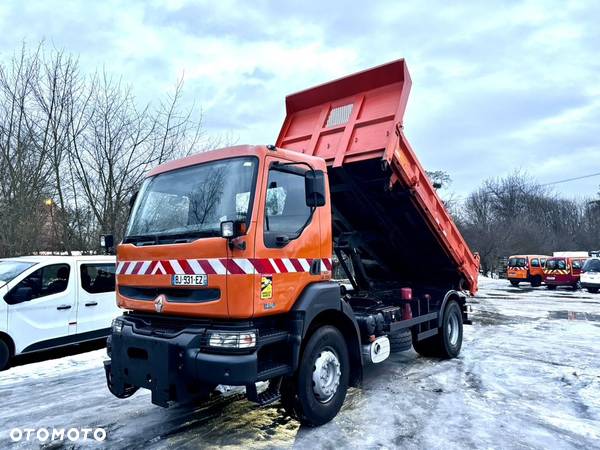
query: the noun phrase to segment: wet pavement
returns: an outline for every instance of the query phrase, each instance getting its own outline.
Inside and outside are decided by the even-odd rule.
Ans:
[[[508,281],[481,279],[481,291],[472,301],[474,326],[465,326],[465,339],[460,357],[449,362],[422,358],[412,351],[394,355],[387,362],[367,368],[363,388],[350,390],[342,411],[331,423],[316,429],[305,428],[283,414],[278,405],[259,408],[245,400],[238,390],[225,391],[205,404],[164,409],[151,405],[148,393],[141,391],[125,401],[116,399],[106,391],[102,364],[105,354],[100,350],[21,365],[0,374],[0,448],[132,448],[136,449],[237,447],[242,448],[426,448],[453,449],[476,448],[600,448],[600,295],[579,291],[509,286]],[[27,428],[104,427],[108,436],[103,443],[66,441],[42,444],[36,441],[12,443],[9,434],[14,427]]]

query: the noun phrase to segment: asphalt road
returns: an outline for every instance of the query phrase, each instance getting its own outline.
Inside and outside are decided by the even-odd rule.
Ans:
[[[600,294],[566,290],[549,291],[544,288],[510,287],[507,281],[482,279],[480,293],[472,300],[474,325],[465,327],[465,339],[460,357],[449,362],[422,358],[412,351],[392,356],[387,362],[367,368],[363,388],[350,391],[342,411],[331,423],[316,429],[305,428],[283,414],[278,405],[259,408],[245,400],[238,391],[228,391],[203,405],[163,409],[150,404],[149,393],[140,391],[130,399],[118,400],[106,390],[102,365],[104,350],[94,350],[79,354],[60,353],[44,356],[60,358],[43,361],[22,358],[20,365],[0,374],[0,448],[98,448],[125,449],[242,447],[247,448],[423,448],[455,449],[474,448],[600,448]],[[11,442],[11,429],[67,428],[105,428],[106,440],[100,443],[92,440],[74,443],[67,440],[42,443],[34,439]]]

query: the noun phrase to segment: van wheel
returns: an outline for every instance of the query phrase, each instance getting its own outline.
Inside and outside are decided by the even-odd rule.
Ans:
[[[9,368],[10,356],[10,349],[8,345],[5,341],[4,339],[0,339],[0,371],[5,370]]]
[[[412,334],[410,330],[406,330],[387,335],[390,341],[390,352],[394,353],[406,351],[411,349],[412,345]]]
[[[519,281],[511,280],[510,279],[510,283],[512,286],[516,286],[515,287],[519,285]]]
[[[422,356],[437,357],[444,359],[450,359],[458,356],[462,347],[463,331],[462,312],[460,306],[455,300],[451,300],[446,305],[442,322],[442,326],[438,330],[438,334],[429,338],[420,341],[416,341],[416,333],[414,336],[413,345],[416,351]]]
[[[589,288],[587,289],[589,293],[594,293],[594,294],[598,292],[598,288]]]
[[[547,285],[547,289],[552,290],[556,290],[556,285]]]
[[[348,387],[350,371],[348,351],[344,338],[338,329],[331,326],[323,326],[315,331],[306,344],[297,373],[292,377],[287,377],[283,380],[281,390],[282,404],[287,413],[305,425],[312,426],[320,426],[330,421],[336,416],[344,402]]]
[[[531,286],[533,287],[537,287],[541,286],[542,282],[542,279],[539,277],[534,277],[532,281],[531,282]]]

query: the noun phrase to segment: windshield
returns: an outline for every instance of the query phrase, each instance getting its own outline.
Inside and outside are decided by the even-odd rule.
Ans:
[[[546,269],[554,270],[555,269],[565,270],[566,268],[566,261],[563,259],[548,259],[546,265]]]
[[[584,263],[583,268],[584,272],[600,272],[600,259],[589,259]]]
[[[6,284],[30,267],[36,264],[32,262],[10,260],[0,260],[0,287]]]
[[[231,220],[245,221],[248,225],[251,212],[250,203],[255,182],[258,160],[253,157],[246,157],[223,160],[189,167],[157,175],[146,180],[139,193],[128,227],[125,242],[133,242],[136,238],[168,236],[220,236],[220,222]]]
[[[513,267],[526,267],[527,263],[526,258],[521,258],[511,257],[508,262],[508,266]]]

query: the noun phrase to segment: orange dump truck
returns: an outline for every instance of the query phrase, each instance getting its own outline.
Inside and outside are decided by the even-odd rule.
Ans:
[[[206,396],[219,384],[245,386],[248,398],[261,405],[280,400],[287,411],[307,425],[319,425],[333,419],[343,404],[348,387],[360,385],[364,364],[383,362],[393,352],[414,348],[422,355],[445,358],[457,357],[462,345],[462,324],[468,322],[466,299],[477,291],[478,259],[467,246],[433,188],[404,135],[402,121],[411,83],[404,60],[399,60],[286,97],[287,115],[275,145],[232,147],[199,154],[161,165],[150,172],[135,199],[125,238],[118,247],[117,302],[127,312],[114,321],[107,348],[110,359],[105,364],[108,388],[116,397],[127,398],[140,387],[151,390],[153,403],[164,406]],[[349,280],[341,283],[332,279],[333,254]],[[257,393],[256,382],[269,381],[267,390]]]

